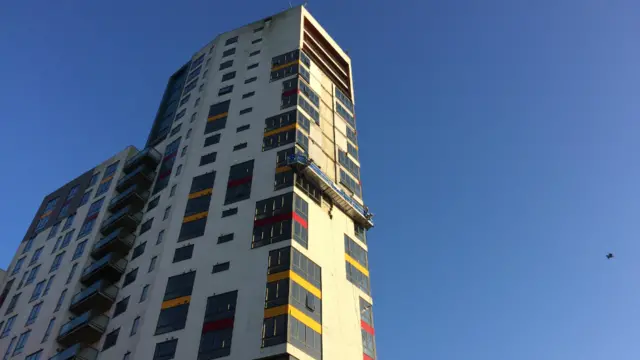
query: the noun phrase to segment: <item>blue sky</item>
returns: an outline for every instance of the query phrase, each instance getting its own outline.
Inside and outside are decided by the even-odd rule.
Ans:
[[[378,223],[369,236],[377,340],[380,359],[493,360],[637,359],[640,349],[639,225],[640,204],[639,137],[640,92],[639,7],[632,1],[573,0],[528,2],[515,0],[449,1],[345,1],[310,1],[309,9],[353,59],[365,198]],[[0,12],[1,119],[5,157],[0,181],[2,238],[0,244],[0,266],[6,266],[44,195],[130,144],[143,146],[168,76],[217,34],[287,8],[288,1],[118,2],[10,2]],[[603,258],[609,250],[617,253],[614,262]]]

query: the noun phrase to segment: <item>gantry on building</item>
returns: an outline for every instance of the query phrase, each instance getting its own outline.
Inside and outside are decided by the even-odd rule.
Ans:
[[[144,150],[129,147],[45,197],[8,269],[0,295],[0,355],[7,359],[93,360],[246,359],[274,360],[297,359],[376,359],[366,233],[374,225],[362,197],[351,60],[304,7],[297,7],[220,35],[170,77]]]

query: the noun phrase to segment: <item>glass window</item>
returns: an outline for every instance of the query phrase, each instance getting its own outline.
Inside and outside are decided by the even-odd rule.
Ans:
[[[103,351],[104,351],[114,346],[117,342],[118,337],[120,328],[119,328],[112,331],[106,335],[102,350]]]
[[[169,218],[171,209],[171,206],[168,206],[165,210],[163,218],[163,220],[165,220]]]
[[[32,308],[25,325],[26,326],[33,324],[36,320],[39,314],[40,310],[42,306],[42,302],[35,304]]]
[[[170,194],[169,197],[173,197],[175,194],[177,187],[177,185],[173,185],[170,190]]]
[[[138,268],[135,268],[127,273],[125,276],[125,278],[122,286],[123,288],[135,281],[137,276]]]
[[[259,54],[260,54],[261,51],[259,50],[257,50],[252,52],[248,55],[251,57],[251,56],[255,56]]]
[[[49,271],[50,273],[57,270],[60,266],[62,261],[62,259],[65,254],[65,252],[61,252],[60,254],[56,255],[52,264]]]
[[[55,199],[50,200],[45,207],[45,208],[43,211],[43,213],[45,213],[53,210],[58,201],[58,198],[53,198]]]
[[[130,297],[129,296],[116,303],[116,304],[113,316],[114,318],[119,315],[125,312],[128,306],[128,302]]]
[[[156,245],[162,243],[163,241],[164,234],[164,230],[162,230],[158,233]]]
[[[44,229],[47,224],[49,219],[49,215],[46,216],[40,219],[39,220],[34,231],[37,232],[41,231]]]
[[[33,267],[29,273],[29,274],[24,285],[26,286],[32,283],[35,279],[39,270],[40,266],[41,265],[36,265],[38,266]]]
[[[148,284],[144,286],[142,290],[139,302],[141,302],[145,301],[148,295],[148,293],[150,285],[149,286]]]
[[[259,65],[259,63],[254,63],[250,65],[247,68],[247,70],[253,69],[258,67]]]
[[[54,312],[57,312],[62,306],[63,302],[64,302],[67,291],[67,289],[64,289],[60,295],[58,301],[54,310]]]
[[[95,175],[94,173],[90,181],[89,186],[92,186],[96,184],[100,176],[100,173],[96,173]]]
[[[43,296],[46,296],[48,293],[52,285],[53,281],[55,277],[55,275],[52,275],[47,282],[46,285],[44,289]]]
[[[39,261],[40,256],[44,249],[44,247],[41,247],[37,249],[36,250],[33,254],[29,263],[29,267],[30,266],[34,264]]]
[[[230,266],[230,262],[225,262],[223,263],[217,264],[213,266],[213,268],[212,273],[216,273],[224,271],[229,270]]]
[[[87,244],[88,240],[81,241],[83,242],[78,243],[75,250],[71,261],[73,261],[79,258],[83,255],[84,250]]]
[[[17,317],[17,315],[14,315],[5,322],[4,328],[0,334],[0,338],[3,338],[7,336],[11,333],[13,326]]]
[[[255,91],[251,91],[251,92],[246,93],[242,95],[242,97],[243,99],[251,97],[255,95]]]
[[[74,263],[70,271],[66,280],[66,284],[69,284],[73,278],[77,269],[78,265],[78,263]]]
[[[56,236],[61,224],[61,222],[56,222],[50,229],[47,239],[48,240]]]
[[[235,78],[236,74],[236,71],[232,71],[225,74],[223,74],[221,81],[224,82],[232,79]]]
[[[231,38],[230,38],[226,40],[225,45],[231,45],[229,44],[237,43],[238,41],[238,36],[236,36]]]
[[[246,84],[248,84],[256,81],[257,79],[257,77],[252,77],[247,79],[243,82]]]
[[[62,229],[62,231],[64,231],[71,227],[75,218],[76,214],[71,214],[66,220],[64,225]]]
[[[26,256],[17,260],[16,264],[15,264],[13,269],[11,273],[11,275],[15,275],[16,274],[20,271],[23,264],[26,258]]]
[[[30,335],[30,330],[27,331],[21,334],[19,338],[15,348],[11,356],[15,356],[22,353]]]
[[[136,334],[139,326],[140,320],[140,316],[139,316],[134,319],[130,333],[130,336],[132,336]]]
[[[55,318],[51,318],[49,322],[42,340],[41,342],[43,343],[47,341],[50,335],[52,330],[55,323]]]
[[[43,280],[38,283],[35,286],[30,299],[29,302],[31,302],[37,300],[40,296],[42,294],[43,290],[45,287],[46,280]]]
[[[148,272],[152,272],[155,268],[155,267],[157,260],[157,256],[153,256],[151,260],[149,265]]]
[[[88,202],[91,197],[92,190],[90,190],[84,193],[80,203],[79,206],[83,206],[84,205]]]

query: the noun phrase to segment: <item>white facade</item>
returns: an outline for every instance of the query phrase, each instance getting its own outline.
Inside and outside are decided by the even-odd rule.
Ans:
[[[305,18],[348,64],[348,79],[352,78],[349,58],[302,6],[221,35],[193,56],[192,62],[204,55],[196,87],[190,91],[189,98],[176,112],[186,109],[186,114],[173,123],[171,135],[154,146],[163,155],[166,146],[181,138],[167,187],[148,200],[159,199],[156,207],[145,212],[140,225],[153,218],[152,227],[136,238],[134,248],[128,254],[125,275],[138,268],[136,279],[124,287],[122,278],[116,283],[120,290],[111,309],[105,313],[110,319],[98,342],[86,345],[100,352],[86,359],[159,359],[155,344],[177,338],[174,359],[197,359],[208,297],[232,291],[238,291],[230,352],[226,359],[259,359],[287,353],[301,360],[316,358],[291,343],[262,347],[265,315],[265,295],[269,251],[291,245],[322,269],[322,294],[322,359],[363,359],[363,338],[361,324],[361,299],[371,304],[371,297],[347,279],[345,264],[345,234],[366,250],[367,246],[354,232],[354,219],[325,199],[318,204],[295,185],[274,191],[277,152],[296,145],[292,144],[263,152],[265,119],[296,108],[281,109],[283,80],[270,80],[273,58],[304,47]],[[31,328],[31,333],[21,357],[43,349],[41,359],[48,359],[65,348],[55,342],[61,326],[73,315],[67,311],[71,297],[83,288],[78,279],[83,268],[92,262],[89,257],[93,245],[104,236],[99,234],[99,224],[108,216],[106,203],[117,194],[112,185],[73,280],[66,285],[66,275],[73,264],[65,261],[60,268],[35,324],[23,327],[33,304],[28,302],[30,288],[24,287],[22,298],[11,314],[20,314],[9,335],[0,340],[0,356],[4,355],[11,339]],[[332,181],[339,184],[338,150],[347,151],[347,121],[335,113],[336,100],[333,82],[311,58],[309,86],[320,97],[320,124],[310,123],[308,155]],[[308,249],[292,239],[251,249],[257,201],[293,192],[308,203]],[[161,310],[168,302],[163,300],[168,278],[192,271],[196,272],[184,328],[154,336]],[[216,171],[204,236],[178,242],[193,177]],[[250,199],[224,205],[230,167],[254,159]],[[205,134],[209,106],[230,99],[224,130]],[[54,258],[49,247],[53,246],[45,230],[34,239],[33,250],[46,243],[40,273],[34,284],[43,279]],[[129,148],[95,169],[95,173],[117,160],[122,160],[114,179],[121,179],[122,163],[135,152]],[[174,250],[188,245],[194,245],[192,257],[174,263]],[[89,207],[85,205],[78,210],[73,227],[79,228]],[[57,318],[48,341],[40,342],[52,316]],[[66,287],[68,292],[61,309],[54,314],[58,296]],[[126,311],[114,316],[116,304],[129,297]],[[107,335],[120,328],[115,344],[105,347]],[[219,143],[204,147],[205,138],[221,133]],[[201,166],[201,156],[217,152],[215,161]],[[229,270],[212,273],[213,265],[229,262]],[[233,84],[232,93],[218,96],[219,89]],[[233,241],[218,243],[219,236],[233,233]],[[23,243],[8,270],[8,278],[21,254]],[[222,218],[222,211],[237,207],[237,214]],[[1,316],[15,290],[11,290],[0,311]],[[232,67],[220,70],[220,64],[233,59]],[[134,249],[145,243],[143,252],[134,258]],[[224,82],[222,77],[235,70],[235,77]],[[238,41],[225,46],[227,40],[236,36]],[[73,252],[76,242],[75,237],[67,252]],[[224,52],[233,48],[236,54],[224,56]],[[246,147],[234,151],[235,146],[244,143]],[[247,130],[237,132],[237,128],[249,125]],[[139,301],[146,286],[146,299]],[[240,110],[253,109],[241,115]],[[255,76],[255,81],[244,83]],[[131,332],[135,321],[137,329]]]

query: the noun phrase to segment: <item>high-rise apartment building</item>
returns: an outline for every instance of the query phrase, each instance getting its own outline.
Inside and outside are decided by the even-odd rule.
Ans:
[[[198,52],[170,78],[144,149],[128,148],[45,197],[7,271],[7,278],[0,294],[0,355],[2,359],[103,360],[232,359],[243,360],[326,359],[330,360],[376,359],[367,252],[366,231],[374,225],[362,199],[358,146],[355,125],[351,60],[303,7],[297,7],[221,35]]]

